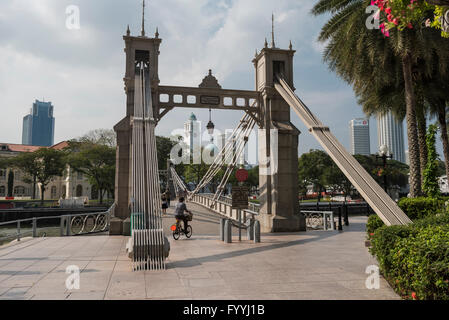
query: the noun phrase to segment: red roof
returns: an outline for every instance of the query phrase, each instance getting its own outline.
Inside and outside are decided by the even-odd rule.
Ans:
[[[0,146],[7,146],[7,151],[14,152],[34,152],[42,148],[46,148],[48,147],[36,146],[23,145],[15,144],[4,144],[0,143]],[[51,148],[57,150],[61,150],[67,147],[68,147],[68,145],[67,141],[64,141],[50,147]]]

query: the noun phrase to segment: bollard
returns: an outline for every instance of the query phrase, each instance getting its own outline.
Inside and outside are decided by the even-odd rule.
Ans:
[[[242,238],[242,227],[241,229],[242,223],[242,213],[240,209],[239,208],[238,213],[239,227],[238,234],[239,238],[239,242],[241,242]]]
[[[64,235],[64,225],[66,218],[65,220],[65,216],[61,216],[60,223],[60,237],[63,237]]]
[[[348,210],[348,208],[345,202],[344,204],[344,220],[345,226],[349,226]]]
[[[36,238],[37,236],[37,219],[35,218],[33,218],[32,223],[32,234],[33,238]]]
[[[224,226],[224,242],[227,243],[232,243],[232,228],[231,221],[227,219]]]
[[[17,241],[21,241],[20,235],[21,231],[20,229],[21,227],[20,221],[17,221]]]
[[[247,240],[254,240],[254,220],[252,219],[249,220],[249,225],[247,229]]]
[[[68,216],[65,216],[66,222],[66,236],[71,236],[71,221],[72,219],[70,215],[66,215]]]
[[[260,233],[260,223],[257,219],[254,224],[254,243],[259,243],[261,242]]]
[[[339,207],[338,210],[338,230],[341,231],[343,230],[342,221],[342,207]]]
[[[223,241],[225,240],[225,223],[226,219],[222,218],[220,220],[220,240]]]

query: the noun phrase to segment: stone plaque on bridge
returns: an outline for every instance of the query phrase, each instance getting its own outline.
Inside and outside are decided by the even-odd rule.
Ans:
[[[232,188],[232,208],[235,209],[248,209],[248,199],[249,191],[248,187],[242,186],[235,186],[233,187]]]
[[[219,105],[220,103],[220,97],[218,96],[201,96],[200,98],[200,102],[201,104],[210,105]]]

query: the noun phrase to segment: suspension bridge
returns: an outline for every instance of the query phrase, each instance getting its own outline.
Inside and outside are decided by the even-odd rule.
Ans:
[[[288,49],[276,48],[273,29],[271,45],[265,40],[264,46],[253,58],[256,80],[256,91],[223,89],[210,71],[198,87],[161,86],[159,81],[158,62],[162,40],[157,29],[154,37],[146,37],[144,22],[140,36],[132,36],[129,29],[124,37],[126,58],[125,90],[127,98],[126,116],[114,128],[117,134],[116,206],[115,214],[110,223],[110,234],[130,236],[128,249],[133,260],[134,270],[148,269],[153,270],[164,269],[168,250],[168,241],[164,234],[161,222],[161,199],[155,140],[155,128],[167,113],[177,108],[203,108],[245,112],[228,141],[216,157],[209,169],[194,190],[190,191],[173,166],[167,169],[176,190],[186,193],[189,200],[200,204],[229,220],[242,224],[241,214],[236,214],[233,210],[223,209],[219,200],[231,174],[238,164],[237,160],[244,149],[250,134],[255,127],[259,127],[259,175],[260,209],[257,215],[248,214],[260,224],[262,232],[306,231],[304,217],[299,215],[298,190],[298,141],[299,131],[290,121],[290,109],[294,110],[313,135],[387,226],[412,223],[396,204],[352,156],[344,148],[330,131],[311,111],[294,92],[293,61],[295,51],[290,44]],[[207,186],[223,167],[227,169],[214,195],[206,199],[198,193]]]

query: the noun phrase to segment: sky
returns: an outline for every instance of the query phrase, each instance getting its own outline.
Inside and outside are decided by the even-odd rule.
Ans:
[[[123,79],[125,70],[125,60],[123,36],[129,23],[132,35],[139,35],[141,23],[141,0],[1,0],[0,8],[0,143],[21,143],[23,117],[28,113],[35,99],[51,101],[55,108],[55,143],[82,136],[92,129],[111,128],[125,116],[125,96]],[[256,49],[261,50],[265,37],[271,39],[271,14],[275,13],[275,38],[277,47],[288,49],[290,39],[296,52],[294,60],[294,73],[296,93],[334,134],[349,151],[350,147],[349,120],[364,117],[351,88],[330,71],[322,59],[323,44],[317,42],[318,35],[328,16],[315,17],[309,13],[316,0],[147,0],[145,24],[147,35],[153,36],[157,25],[162,41],[159,60],[159,77],[162,85],[198,86],[211,68],[223,88],[255,90],[255,75],[252,61]],[[179,109],[170,112],[158,125],[157,134],[168,135],[175,129],[182,127],[192,111],[205,125],[209,119],[208,110]],[[212,118],[217,128],[222,130],[234,128],[242,115],[240,111],[213,111]],[[321,148],[292,111],[291,121],[302,133],[299,139],[299,154]],[[67,28],[66,21],[69,17],[65,10],[71,5],[79,7],[80,29]],[[372,118],[370,122],[371,153],[378,151],[376,121]]]

